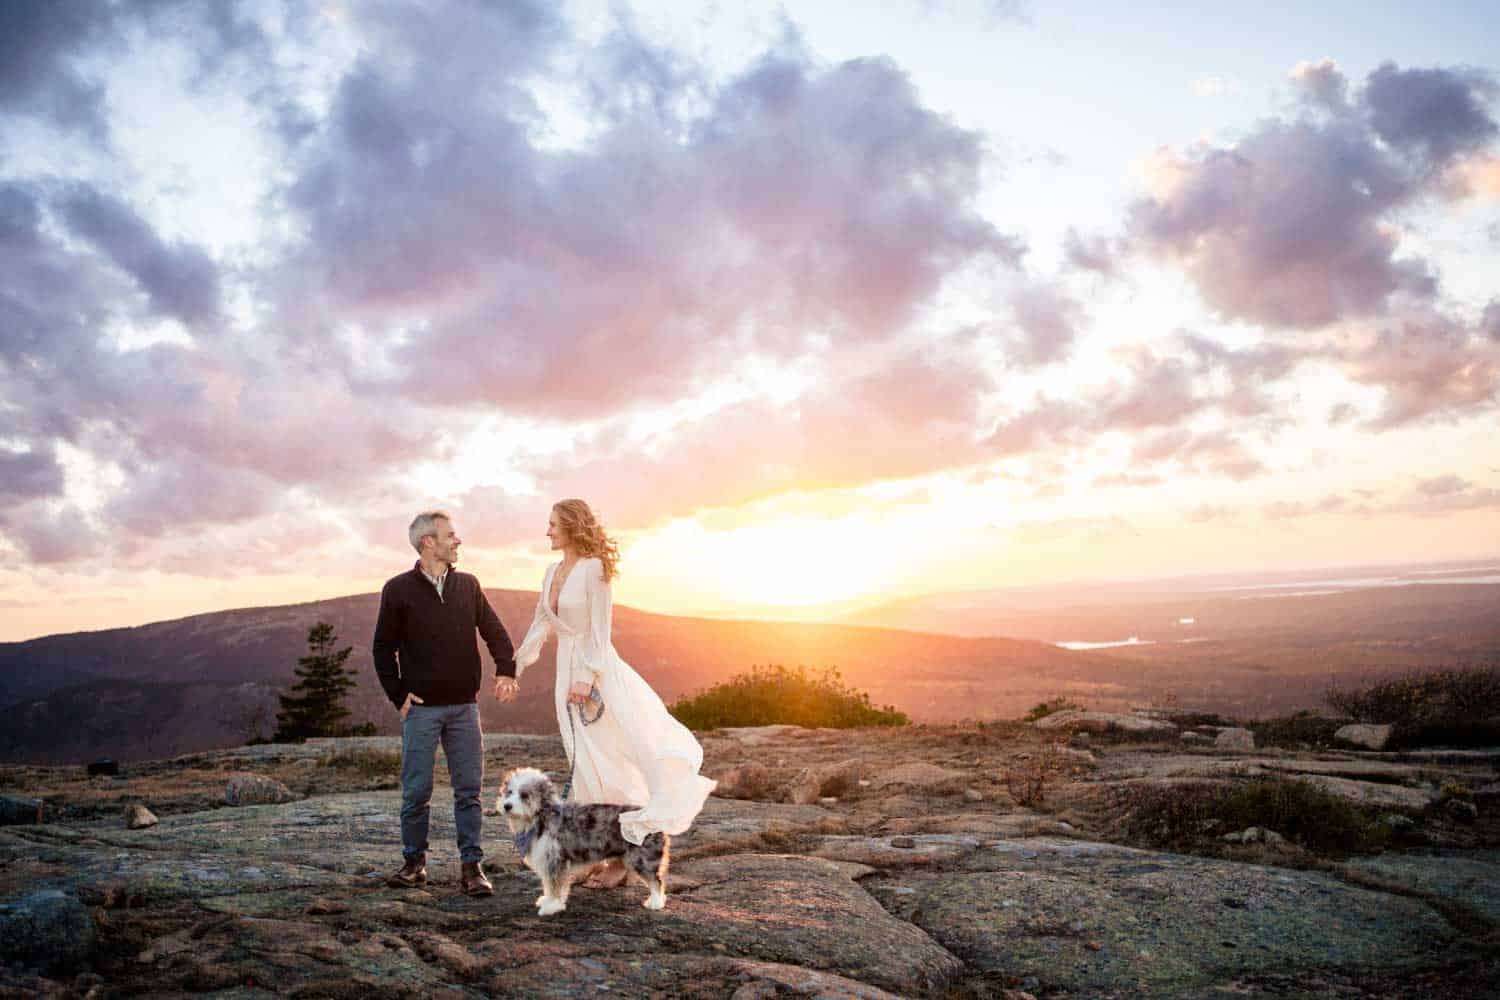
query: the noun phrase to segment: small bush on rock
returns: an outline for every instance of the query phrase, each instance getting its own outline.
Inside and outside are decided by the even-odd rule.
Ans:
[[[1036,704],[1023,718],[1023,722],[1032,722],[1061,711],[1074,710],[1081,710],[1083,706],[1063,697],[1058,697]]]
[[[1181,850],[1214,842],[1222,835],[1254,826],[1272,830],[1299,846],[1315,853],[1336,856],[1377,851],[1387,844],[1391,831],[1365,810],[1306,781],[1273,776],[1238,784],[1194,783],[1134,786],[1125,792],[1123,828],[1132,839],[1154,846]]]
[[[759,666],[693,696],[681,699],[671,707],[671,714],[691,729],[788,724],[808,727],[849,728],[867,726],[901,726],[909,723],[908,716],[891,706],[873,707],[867,694],[850,689],[842,681],[837,669],[829,668],[815,675],[802,665],[794,669],[779,665]]]
[[[1491,667],[1414,672],[1357,689],[1332,689],[1324,696],[1328,704],[1360,722],[1393,725],[1392,747],[1441,744],[1463,746],[1484,746],[1500,741],[1500,667]]]

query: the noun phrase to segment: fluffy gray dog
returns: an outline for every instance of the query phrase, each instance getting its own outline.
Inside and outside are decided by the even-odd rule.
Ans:
[[[552,781],[535,768],[517,768],[505,774],[497,803],[510,829],[521,858],[540,878],[543,893],[536,901],[540,917],[565,910],[572,881],[599,862],[618,856],[651,890],[643,906],[657,911],[665,906],[665,883],[668,867],[669,838],[660,832],[648,835],[640,846],[625,841],[618,822],[621,813],[637,808],[629,805],[564,803],[560,801]]]

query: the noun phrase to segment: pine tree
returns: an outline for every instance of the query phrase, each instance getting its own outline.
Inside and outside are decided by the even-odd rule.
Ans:
[[[272,738],[272,742],[299,742],[308,738],[344,735],[341,722],[351,714],[344,704],[345,692],[357,686],[357,682],[344,665],[353,650],[351,645],[335,652],[336,635],[332,625],[319,621],[308,633],[309,655],[299,658],[296,675],[299,679],[287,693],[280,695],[280,710],[277,714],[277,729]]]

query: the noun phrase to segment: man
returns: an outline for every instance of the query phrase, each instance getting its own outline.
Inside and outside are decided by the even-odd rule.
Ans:
[[[440,510],[418,514],[409,527],[409,538],[419,557],[413,569],[389,580],[383,588],[373,644],[373,657],[381,686],[402,717],[402,798],[401,821],[404,864],[385,880],[389,886],[405,888],[425,884],[430,802],[437,744],[442,743],[452,785],[460,863],[460,888],[466,895],[491,896],[494,888],[481,869],[483,742],[477,699],[483,676],[474,630],[484,639],[497,669],[493,695],[501,701],[511,701],[518,691],[511,641],[474,576],[454,570],[461,542],[448,515]]]

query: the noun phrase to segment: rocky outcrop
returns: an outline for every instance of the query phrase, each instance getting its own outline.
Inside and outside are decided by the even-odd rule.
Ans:
[[[75,971],[92,951],[95,940],[95,927],[87,908],[74,894],[55,888],[44,888],[0,901],[0,959],[34,967],[43,972],[54,973]]]
[[[1429,982],[1459,928],[1422,900],[1439,896],[1500,914],[1493,850],[1356,859],[1351,877],[1270,866],[1284,854],[1266,828],[1236,831],[1237,848],[1224,847],[1225,825],[1204,836],[1213,850],[1253,855],[1256,865],[1102,844],[1097,810],[1113,786],[1134,782],[1234,782],[1296,764],[1318,779],[1415,791],[1445,775],[1475,789],[1491,774],[1489,758],[1436,773],[1436,765],[1330,754],[1318,759],[1275,752],[1230,758],[1112,741],[1097,754],[1061,755],[1029,726],[1018,734],[913,727],[905,732],[788,731],[756,751],[783,791],[790,774],[855,782],[836,803],[803,804],[711,797],[690,831],[674,839],[667,908],[646,912],[643,889],[575,890],[566,913],[545,920],[534,915],[537,884],[494,819],[487,820],[485,845],[495,896],[478,900],[460,895],[450,796],[441,787],[433,798],[429,884],[419,890],[388,890],[379,877],[399,860],[399,791],[360,785],[360,769],[340,762],[383,747],[361,743],[233,750],[170,762],[138,762],[119,782],[55,777],[31,785],[5,774],[11,789],[46,788],[53,824],[0,828],[0,994],[245,994],[294,989],[308,995],[367,996],[578,995],[771,997],[1004,996],[1017,983],[1036,995],[1147,997],[1216,995],[1268,970],[1297,983],[1313,969],[1414,969]],[[525,762],[556,770],[564,761],[556,737],[487,739],[490,786],[504,767]],[[294,788],[293,801],[221,808],[226,772],[258,770]],[[1045,806],[1021,810],[1006,795],[1002,775],[1023,757],[1048,773]],[[123,829],[121,802],[149,802],[162,816],[154,828]],[[709,738],[710,775],[748,756],[736,740]],[[1420,832],[1445,821],[1439,810],[1387,814]],[[72,794],[97,794],[107,807],[80,813]],[[1214,777],[1168,777],[1195,768]],[[858,760],[883,762],[865,776]]]
[[[772,794],[772,783],[771,772],[762,764],[751,762],[733,768],[719,776],[712,794],[722,798],[741,799],[765,799]]]
[[[1149,735],[1154,734],[1168,735],[1177,731],[1177,726],[1168,721],[1136,715],[1078,710],[1066,710],[1049,714],[1033,723],[1037,729],[1045,731],[1055,730],[1101,734]]]
[[[124,814],[124,823],[129,830],[142,829],[154,826],[159,822],[158,818],[147,808],[143,804],[134,803],[126,807]]]
[[[14,796],[0,796],[0,826],[4,826],[42,823],[44,818],[44,803],[39,799]]]
[[[871,789],[878,791],[884,790],[909,789],[939,794],[961,794],[974,775],[921,761],[899,765],[877,773],[869,779]]]
[[[1351,724],[1339,728],[1335,733],[1335,739],[1370,750],[1380,751],[1385,749],[1395,728],[1391,725],[1359,724]]]
[[[1249,752],[1255,750],[1255,739],[1253,733],[1247,729],[1236,727],[1230,727],[1220,731],[1215,739],[1215,748],[1219,750],[1238,752]]]
[[[787,791],[787,801],[798,804],[810,804],[826,797],[838,797],[846,795],[857,787],[864,771],[864,763],[858,760],[846,760],[835,764],[805,768],[794,778]]]
[[[1298,777],[1331,793],[1359,805],[1385,809],[1407,810],[1420,812],[1436,801],[1437,795],[1430,790],[1393,784],[1359,781],[1325,775],[1305,774]]]
[[[1212,987],[1249,973],[1311,965],[1415,965],[1429,958],[1433,949],[1455,933],[1432,909],[1419,902],[1347,885],[1325,875],[1155,853],[1104,845],[1042,839],[989,845],[964,857],[956,871],[930,872],[919,869],[870,884],[873,892],[895,913],[904,914],[976,970],[1017,977],[1069,995],[1196,996],[1213,994]]]
[[[228,805],[237,806],[276,804],[293,801],[296,797],[284,784],[274,779],[254,774],[240,774],[231,778],[226,786],[225,800]]]

